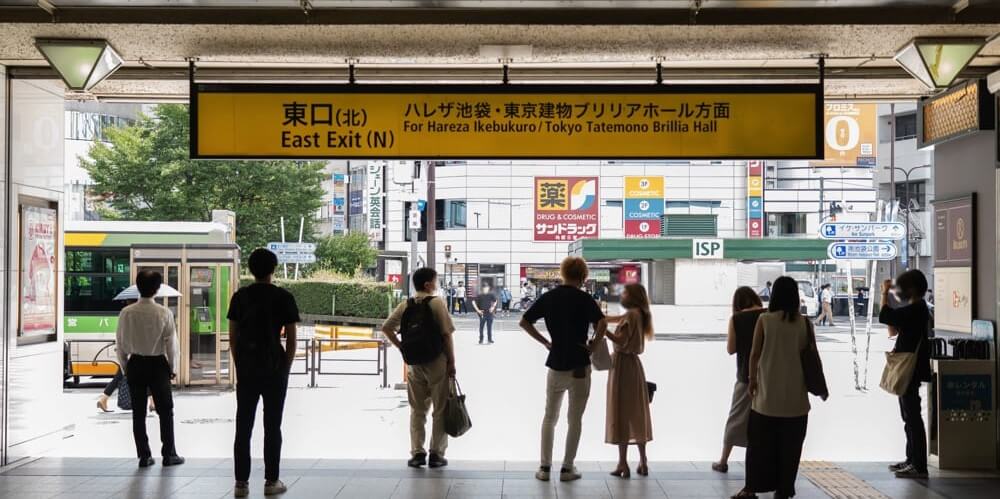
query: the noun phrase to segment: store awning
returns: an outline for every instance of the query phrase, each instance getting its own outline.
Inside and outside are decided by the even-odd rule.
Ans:
[[[590,261],[684,259],[693,258],[693,239],[674,239],[654,238],[652,239],[584,239],[573,242],[569,248],[569,255],[580,256]],[[826,260],[829,241],[817,239],[779,238],[768,239],[719,239],[723,244],[723,258],[739,260],[784,261]]]

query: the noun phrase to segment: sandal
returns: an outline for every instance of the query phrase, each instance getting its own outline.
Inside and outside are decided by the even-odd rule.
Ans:
[[[649,472],[648,465],[646,464],[641,464],[637,467],[636,471],[638,475],[643,476],[648,476]]]
[[[731,496],[731,499],[757,499],[757,494],[750,492],[744,488],[739,492],[735,495]]]
[[[711,465],[711,469],[714,471],[721,473],[728,473],[729,467],[727,463],[714,463],[714,461]]]
[[[610,475],[613,476],[624,479],[629,479],[631,474],[630,470],[627,466],[623,469],[619,468],[611,472]]]

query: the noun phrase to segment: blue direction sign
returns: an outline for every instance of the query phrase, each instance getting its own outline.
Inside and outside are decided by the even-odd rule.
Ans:
[[[267,249],[277,254],[286,253],[314,253],[316,249],[316,243],[282,242],[269,242],[267,245]]]
[[[904,224],[899,222],[827,222],[820,225],[820,236],[825,239],[848,239],[889,240],[893,241],[904,239],[906,230]]]
[[[897,255],[897,249],[895,244],[890,242],[862,243],[834,242],[830,244],[828,248],[828,255],[831,259],[844,260],[893,260]]]
[[[311,264],[316,262],[316,257],[314,253],[277,253],[278,263],[281,264]]]

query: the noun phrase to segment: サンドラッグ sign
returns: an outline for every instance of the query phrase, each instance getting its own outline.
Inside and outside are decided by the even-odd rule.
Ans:
[[[573,241],[578,239],[599,237],[600,216],[599,211],[599,183],[597,177],[535,177],[534,241]]]
[[[822,89],[817,85],[706,86],[636,85],[295,85],[195,84],[192,88],[192,158],[459,158],[733,158],[822,159]]]

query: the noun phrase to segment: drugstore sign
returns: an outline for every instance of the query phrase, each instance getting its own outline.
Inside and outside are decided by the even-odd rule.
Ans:
[[[368,85],[295,85],[193,84],[192,93],[191,157],[196,158],[378,158],[382,159],[489,158],[580,158],[743,159],[764,157],[778,159],[821,159],[823,155],[822,121],[823,107],[822,87],[815,85]]]

